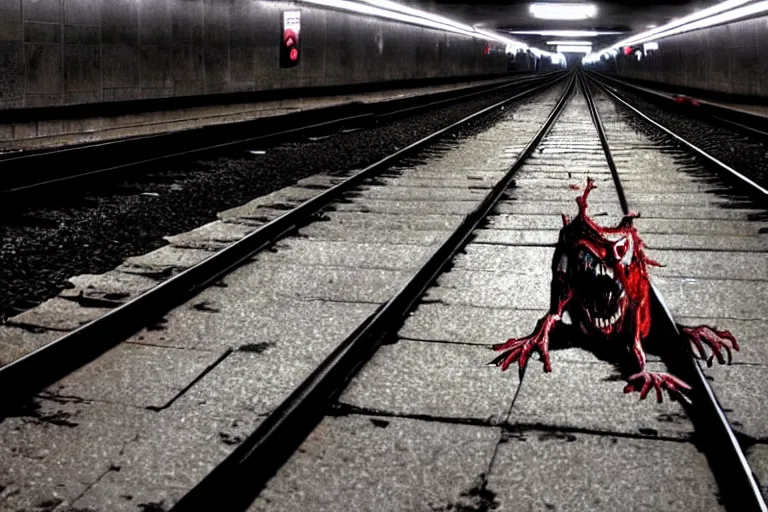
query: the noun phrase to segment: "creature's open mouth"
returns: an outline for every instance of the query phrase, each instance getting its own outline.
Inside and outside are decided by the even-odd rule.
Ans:
[[[581,298],[581,305],[592,327],[599,329],[606,333],[613,332],[617,323],[622,317],[626,300],[626,293],[620,281],[615,277],[613,269],[606,265],[587,250],[581,249],[578,254],[578,264],[575,270]]]

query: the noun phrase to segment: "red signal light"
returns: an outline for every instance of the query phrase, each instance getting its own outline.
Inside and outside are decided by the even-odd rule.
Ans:
[[[293,61],[297,61],[299,57],[299,53],[297,49],[295,48],[291,48],[289,55],[290,60]]]

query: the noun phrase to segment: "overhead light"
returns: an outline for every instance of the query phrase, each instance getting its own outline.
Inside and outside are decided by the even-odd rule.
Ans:
[[[598,31],[576,30],[541,30],[537,31],[508,31],[508,33],[518,35],[537,35],[547,37],[595,37],[603,35],[618,35],[623,34],[626,32],[612,31]]]
[[[649,51],[655,51],[659,49],[659,46],[657,42],[648,42],[643,45],[643,51],[647,53]]]
[[[589,54],[591,51],[591,46],[571,46],[563,45],[557,47],[557,53],[578,53]]]
[[[490,32],[480,31],[468,25],[423,11],[407,7],[389,0],[363,0],[359,1],[339,0],[300,0],[301,2],[394,20],[449,32],[457,33],[480,39],[495,41],[510,46],[527,48],[526,44]]]
[[[694,30],[725,23],[749,16],[768,11],[768,0],[745,5],[752,0],[727,0],[711,7],[672,21],[662,26],[630,37],[592,55],[587,56],[583,62],[587,63],[594,62],[609,50],[626,46],[631,46]]]
[[[547,3],[535,3],[530,5],[529,9],[531,14],[536,18],[554,20],[578,20],[592,18],[597,14],[597,8],[592,4]]]
[[[587,46],[591,46],[593,42],[587,41],[578,41],[558,40],[553,41],[547,41],[546,44],[549,45],[566,45]]]

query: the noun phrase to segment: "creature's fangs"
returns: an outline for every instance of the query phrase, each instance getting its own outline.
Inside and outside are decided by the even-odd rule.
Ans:
[[[609,329],[621,319],[623,310],[622,301],[626,297],[626,293],[620,281],[616,279],[612,268],[607,266],[588,251],[581,249],[578,254],[578,264],[576,270],[584,287],[584,295],[585,299],[582,305],[584,310],[592,325],[599,329]]]

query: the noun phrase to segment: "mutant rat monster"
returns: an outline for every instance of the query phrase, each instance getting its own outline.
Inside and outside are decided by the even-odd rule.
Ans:
[[[646,266],[662,266],[644,255],[643,244],[632,221],[640,215],[633,213],[626,215],[616,227],[600,227],[587,213],[587,198],[596,185],[589,178],[583,194],[576,199],[579,214],[571,221],[563,214],[563,224],[553,258],[550,310],[538,323],[533,334],[523,338],[513,338],[493,348],[503,352],[490,363],[505,370],[517,360],[520,371],[524,370],[532,352],[539,352],[546,372],[551,372],[549,349],[550,331],[560,322],[580,330],[582,334],[599,342],[606,341],[625,344],[638,363],[639,371],[629,377],[625,393],[639,391],[641,400],[645,398],[651,389],[655,389],[658,401],[662,401],[662,390],[666,389],[674,400],[691,387],[678,378],[669,374],[648,372],[643,344],[651,328],[651,288]],[[731,350],[738,350],[738,344],[730,332],[716,330],[706,326],[680,328],[697,350],[699,356],[711,365],[715,356],[722,365],[726,362],[723,351],[727,353],[729,365],[732,358]],[[703,345],[710,346],[712,354],[708,359]]]

